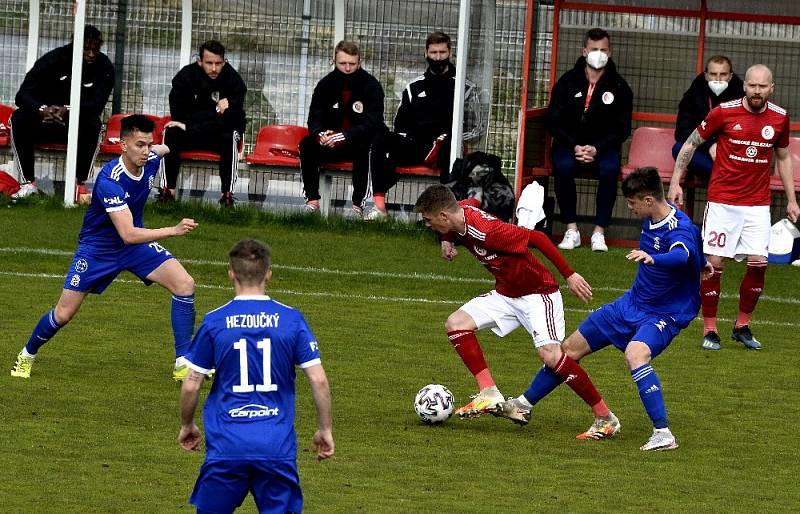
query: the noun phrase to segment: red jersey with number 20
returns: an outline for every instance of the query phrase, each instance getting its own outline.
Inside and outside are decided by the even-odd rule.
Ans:
[[[774,147],[785,148],[789,145],[790,121],[787,111],[768,101],[766,109],[760,113],[753,113],[744,108],[744,98],[722,103],[711,111],[703,122],[696,128],[699,134],[705,141],[718,134],[716,158],[713,167],[708,189],[708,201],[739,206],[770,205],[771,197],[769,186],[770,160]]]
[[[531,294],[549,294],[558,290],[559,284],[549,269],[529,251],[530,232],[541,236],[541,243],[536,245],[554,264],[565,277],[573,273],[566,261],[554,247],[545,234],[504,222],[493,216],[471,205],[472,200],[464,200],[459,202],[464,211],[467,232],[456,236],[461,242],[495,278],[496,282],[495,288],[498,293],[509,297],[516,298]]]

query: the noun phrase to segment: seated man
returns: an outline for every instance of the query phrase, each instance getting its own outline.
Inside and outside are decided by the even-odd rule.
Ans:
[[[598,176],[595,224],[591,245],[593,251],[608,251],[603,233],[609,224],[617,193],[617,183],[621,162],[621,146],[631,133],[632,91],[622,76],[618,74],[614,62],[610,59],[611,51],[610,36],[604,29],[594,28],[585,34],[583,53],[573,68],[562,75],[553,88],[547,115],[547,124],[554,143],[551,152],[556,197],[562,221],[568,227],[558,248],[573,249],[581,245],[576,212],[577,198],[575,176],[580,170],[588,168]]]
[[[363,216],[363,201],[366,195],[369,171],[369,153],[374,134],[386,129],[383,123],[384,91],[376,78],[360,67],[360,53],[357,45],[349,41],[341,41],[335,46],[334,59],[335,69],[320,80],[313,92],[308,120],[309,135],[300,142],[301,171],[306,201],[305,212],[316,213],[320,212],[319,192],[320,164],[324,162],[337,162],[353,160],[353,182],[352,207],[348,214],[356,219]]]
[[[732,64],[728,57],[721,55],[713,55],[706,63],[705,72],[698,75],[684,94],[679,106],[675,131],[675,138],[676,142],[672,150],[673,157],[676,158],[683,144],[694,130],[705,118],[711,109],[723,102],[738,99],[744,96],[742,80],[732,72]],[[713,159],[710,152],[716,143],[716,138],[706,142],[697,149],[688,167],[688,171],[693,176],[708,180],[710,176],[713,163]]]
[[[21,189],[12,197],[21,198],[38,192],[34,167],[34,144],[39,143],[66,143],[68,134],[73,44],[71,43],[50,51],[37,60],[25,77],[15,98],[18,108],[11,117],[11,130],[12,146],[20,177]],[[101,33],[95,26],[87,25],[84,30],[81,103],[78,136],[76,175],[76,202],[87,193],[85,182],[90,174],[98,144],[102,123],[100,118],[114,85],[114,68],[108,57],[100,51],[103,41]]]
[[[164,142],[172,149],[165,159],[166,187],[161,189],[158,199],[165,201],[174,200],[181,160],[180,152],[190,150],[210,150],[220,154],[219,167],[222,194],[219,203],[226,207],[232,207],[234,202],[233,189],[237,176],[237,153],[245,125],[244,103],[247,87],[239,74],[225,59],[225,48],[219,41],[209,40],[199,47],[197,61],[183,67],[173,78],[169,98],[172,121],[166,124]]]
[[[449,178],[450,147],[455,83],[455,65],[450,62],[451,52],[451,38],[443,32],[433,32],[427,37],[425,55],[428,67],[424,73],[416,78],[403,90],[401,103],[394,119],[394,132],[384,132],[375,137],[370,158],[375,209],[367,215],[368,219],[386,218],[385,196],[387,191],[397,183],[396,166],[424,164],[439,169],[441,182],[446,183]],[[474,83],[465,81],[465,118],[470,118],[463,137],[467,143],[480,137],[481,131],[478,89]]]

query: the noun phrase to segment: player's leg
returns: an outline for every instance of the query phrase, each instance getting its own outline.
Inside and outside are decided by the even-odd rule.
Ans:
[[[596,208],[595,225],[592,237],[592,251],[608,251],[604,236],[604,229],[609,226],[617,195],[617,186],[621,161],[620,151],[616,149],[608,149],[598,152],[595,158],[597,165],[598,186],[596,196]]]
[[[323,147],[318,144],[316,135],[307,135],[300,143],[299,148],[300,154],[301,176],[303,182],[304,194],[308,212],[320,212],[320,207],[319,203],[320,199],[319,188],[320,172],[319,168],[321,161],[323,151]]]
[[[176,191],[179,172],[182,161],[179,154],[187,147],[188,138],[185,131],[177,127],[168,127],[164,133],[164,144],[170,148],[170,152],[163,158],[166,183],[166,188],[172,192]]]
[[[559,209],[561,220],[567,227],[563,240],[557,246],[562,249],[573,249],[581,245],[580,236],[577,227],[577,196],[575,178],[575,174],[577,166],[574,150],[564,145],[555,144],[551,151],[554,182],[554,188]]]
[[[301,513],[303,506],[303,497],[296,465],[294,462],[283,462],[273,463],[256,461],[252,463],[253,469],[251,473],[252,478],[250,487],[260,514],[272,514]]]
[[[765,277],[768,261],[768,247],[771,228],[769,206],[740,207],[744,212],[745,222],[736,252],[747,256],[746,270],[739,289],[739,306],[737,318],[732,333],[732,339],[740,342],[748,349],[761,349],[762,345],[753,335],[749,327],[749,323],[765,284]]]
[[[351,149],[353,164],[353,168],[352,183],[353,187],[352,198],[352,208],[354,216],[359,217],[359,215],[363,217],[363,207],[364,201],[367,191],[369,179],[369,162],[370,144],[362,142],[354,142]]]
[[[202,465],[192,493],[188,502],[196,507],[199,514],[204,512],[218,514],[231,513],[242,504],[248,492],[249,475],[247,463],[238,463],[234,461],[206,461]]]
[[[387,210],[385,202],[386,193],[397,183],[398,178],[395,169],[399,162],[410,154],[408,146],[413,146],[405,136],[392,132],[385,131],[374,137],[370,151],[370,171],[372,180],[373,196],[376,211],[380,213],[368,217],[368,219],[379,219],[385,217]]]
[[[238,175],[238,150],[241,133],[234,130],[226,130],[220,133],[213,134],[215,146],[220,155],[220,160],[218,164],[218,172],[221,184],[221,196],[219,202],[223,207],[231,207],[234,205],[233,192]]]
[[[78,145],[76,169],[76,178],[77,186],[83,186],[92,170],[94,160],[99,149],[98,139],[103,125],[97,116],[81,115],[79,124]],[[86,193],[84,185],[82,194]]]
[[[43,123],[36,112],[28,109],[16,109],[11,116],[11,144],[19,172],[19,179],[22,184],[35,183],[34,156],[34,143],[38,140],[37,135],[41,133]]]

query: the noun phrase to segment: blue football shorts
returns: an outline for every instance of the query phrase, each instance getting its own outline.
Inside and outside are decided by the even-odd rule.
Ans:
[[[624,353],[629,341],[638,341],[647,345],[650,349],[652,359],[663,352],[681,329],[670,316],[662,316],[640,311],[629,301],[626,295],[609,304],[604,305],[599,309],[591,313],[581,324],[578,329],[587,341],[593,353],[611,344]]]
[[[203,462],[189,502],[197,507],[198,511],[207,511],[217,513],[231,513],[242,504],[249,490],[253,495],[260,514],[271,514],[300,513],[303,507],[303,499],[296,463],[292,461],[277,462],[264,460],[252,461],[215,460]]]
[[[88,247],[78,246],[64,283],[64,289],[99,294],[105,290],[122,271],[129,271],[138,277],[144,283],[149,286],[153,282],[146,279],[148,275],[166,261],[174,258],[172,254],[157,242],[127,246],[117,251],[101,251]]]

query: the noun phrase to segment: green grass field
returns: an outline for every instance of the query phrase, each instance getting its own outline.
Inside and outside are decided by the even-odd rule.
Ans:
[[[797,512],[800,508],[797,476],[800,447],[794,433],[800,414],[797,343],[800,330],[797,267],[771,266],[752,328],[766,349],[754,353],[728,340],[743,266],[731,265],[725,273],[720,313],[723,350],[713,353],[700,349],[702,323],[693,322],[654,363],[664,387],[672,427],[681,445],[677,451],[651,454],[638,450],[652,430],[621,354],[610,348],[584,359],[584,366],[624,426],[618,438],[589,443],[573,439],[593,421],[590,410],[569,389],[561,387],[534,409],[532,422],[525,428],[491,416],[430,427],[418,422],[411,405],[417,389],[430,382],[446,384],[463,404],[477,387],[444,336],[443,323],[447,315],[471,297],[491,289],[490,276],[464,250],[454,263],[443,262],[433,236],[417,226],[355,224],[269,217],[247,210],[231,213],[183,205],[170,212],[153,208],[145,215],[149,227],[172,225],[189,213],[201,224],[191,235],[163,242],[197,280],[197,317],[231,298],[224,261],[229,248],[239,238],[256,237],[273,246],[274,278],[269,287],[272,297],[302,310],[316,333],[333,390],[336,457],[317,465],[308,449],[315,422],[309,390],[301,373],[298,379],[300,469],[308,513],[614,512]],[[157,286],[146,288],[133,276],[125,273],[101,297],[91,296],[75,319],[42,349],[30,380],[12,379],[7,371],[0,373],[0,513],[149,513],[192,512],[187,500],[203,455],[185,453],[176,444],[178,387],[171,381],[172,351],[168,293]],[[39,318],[58,298],[84,212],[37,200],[16,205],[0,204],[0,303],[3,307],[0,353],[9,368]],[[587,307],[565,292],[568,334],[592,309],[610,300],[630,285],[635,269],[620,249],[595,255],[583,247],[566,256],[595,288],[595,300]],[[495,378],[505,395],[521,394],[539,366],[527,334],[520,329],[502,340],[489,333],[479,334]],[[241,511],[256,512],[251,498]]]

